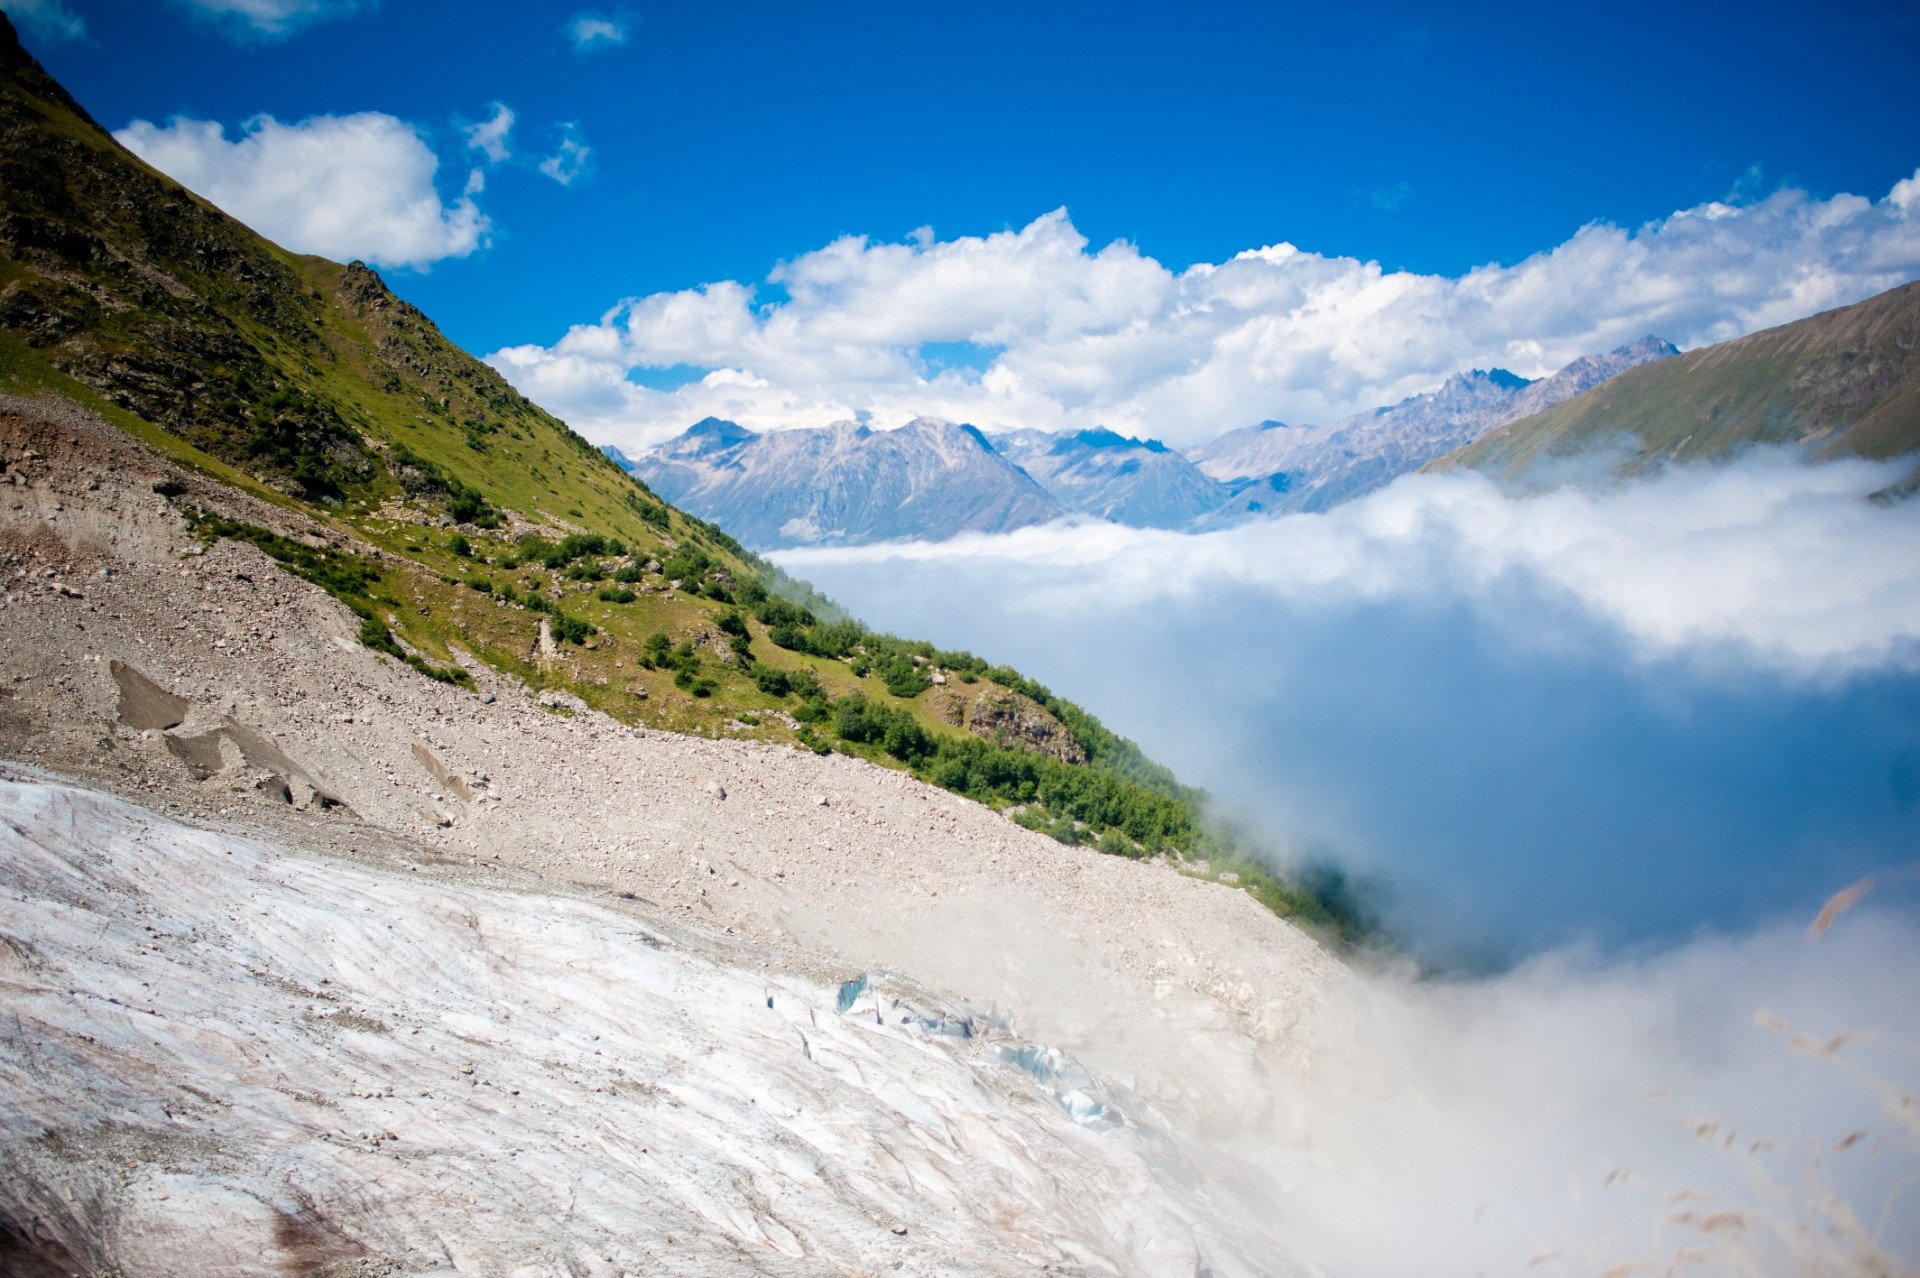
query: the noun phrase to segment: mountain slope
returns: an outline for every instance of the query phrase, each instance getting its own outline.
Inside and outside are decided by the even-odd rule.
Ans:
[[[1920,281],[1861,302],[1625,373],[1583,395],[1506,426],[1445,458],[1435,469],[1469,467],[1513,476],[1541,460],[1626,448],[1623,469],[1637,470],[1660,461],[1720,457],[1747,443],[1800,443],[1824,458],[1849,454],[1886,459],[1920,450]]]
[[[993,437],[993,448],[1025,471],[1064,508],[1135,527],[1181,529],[1219,505],[1229,492],[1195,467],[1185,457],[1156,440],[1139,440],[1101,429],[1058,434],[1027,429]]]
[[[747,545],[769,548],[839,542],[854,543],[912,537],[943,539],[964,531],[997,532],[1047,521],[1062,514],[1061,507],[1030,477],[998,455],[974,428],[923,417],[895,430],[878,431],[853,423],[759,434],[709,418],[631,464],[633,473],[672,501],[730,530]]]
[[[1469,371],[1450,378],[1439,390],[1320,426],[1288,426],[1275,422],[1231,432],[1188,453],[1205,474],[1248,490],[1225,505],[1221,515],[1322,510],[1370,491],[1506,423],[1573,396],[1629,368],[1677,354],[1670,344],[1650,337],[1601,355],[1582,358],[1546,378],[1531,382],[1502,369]]]

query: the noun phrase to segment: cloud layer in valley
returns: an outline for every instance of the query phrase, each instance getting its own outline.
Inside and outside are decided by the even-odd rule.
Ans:
[[[1094,249],[1060,209],[1015,230],[941,240],[925,227],[903,244],[850,236],[776,266],[762,289],[732,280],[626,300],[550,345],[512,346],[488,358],[522,390],[595,439],[631,450],[656,443],[709,414],[759,429],[821,424],[866,413],[881,427],[927,413],[986,427],[1110,428],[1186,444],[1265,419],[1318,423],[1424,391],[1467,366],[1502,366],[1531,377],[1652,333],[1693,348],[1865,298],[1920,275],[1920,173],[1876,199],[1784,189],[1752,202],[1703,204],[1635,229],[1594,222],[1561,244],[1511,265],[1489,264],[1456,278],[1402,272],[1277,244],[1175,273],[1124,240]]]
[[[1525,948],[1587,934],[1617,943],[1678,935],[1706,923],[1741,923],[1830,889],[1920,844],[1920,504],[1885,509],[1862,500],[1899,470],[1857,461],[1814,468],[1766,452],[1725,468],[1680,468],[1642,483],[1509,495],[1479,475],[1413,476],[1325,515],[1283,517],[1198,536],[1093,525],[1047,527],[941,543],[784,552],[776,558],[875,624],[1012,663],[1102,714],[1283,849],[1330,850],[1382,886],[1389,916],[1449,950]]]
[[[378,265],[425,269],[437,261],[468,256],[487,242],[492,224],[473,199],[485,183],[480,169],[470,171],[462,193],[449,201],[438,190],[436,153],[412,126],[388,114],[364,112],[347,115],[322,115],[287,124],[266,115],[253,118],[231,139],[219,122],[173,116],[164,126],[137,119],[113,135],[138,156],[273,240],[293,250],[345,260],[359,258]],[[512,113],[498,106],[494,116],[468,133],[471,145],[487,155],[504,154]]]

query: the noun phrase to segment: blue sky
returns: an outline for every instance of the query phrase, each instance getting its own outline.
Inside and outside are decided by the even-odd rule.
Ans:
[[[1116,426],[1182,440],[1278,414],[1295,420],[1388,401],[1473,362],[1502,362],[1533,375],[1628,331],[1642,316],[1531,342],[1533,319],[1378,370],[1363,359],[1319,377],[1314,354],[1260,397],[1062,391],[987,320],[869,336],[877,351],[837,366],[730,345],[667,351],[629,337],[620,356],[586,368],[561,339],[628,298],[667,297],[709,282],[739,281],[749,316],[789,298],[770,272],[852,235],[897,245],[924,226],[936,245],[1021,230],[1061,208],[1087,259],[1117,239],[1170,275],[1272,244],[1446,280],[1487,262],[1513,266],[1564,244],[1589,222],[1633,229],[1715,201],[1749,207],[1786,188],[1819,205],[1842,192],[1880,200],[1920,167],[1920,24],[1905,5],[1684,7],[1655,14],[1596,6],[1373,7],[1028,5],[923,6],[666,3],[471,6],[432,0],[8,0],[29,46],[109,129],[185,116],[237,140],[262,113],[285,125],[375,112],[416,135],[440,163],[428,182],[455,230],[388,257],[387,277],[472,351],[535,346],[523,360],[495,360],[530,391],[601,437],[644,446],[686,412],[730,410],[762,427],[872,409],[883,419],[929,410],[999,425]],[[1794,297],[1741,295],[1688,315],[1647,315],[1685,345],[1867,294],[1912,271],[1906,239],[1891,264]],[[1000,354],[1025,392],[936,394],[932,375],[978,380]],[[715,368],[765,383],[754,395],[660,396]],[[514,117],[496,159],[468,144],[471,125],[496,118],[498,103]],[[382,245],[333,238],[293,246],[378,259]],[[1176,366],[1205,357],[1183,347],[1123,359]],[[1205,405],[1192,421],[1157,406],[1164,399]],[[1815,257],[1860,259],[1859,248],[1820,244]],[[229,172],[247,155],[202,157]],[[903,355],[878,386],[871,366]],[[1061,386],[1114,375],[1078,371]],[[459,205],[474,171],[484,186]],[[301,227],[263,226],[298,241]]]

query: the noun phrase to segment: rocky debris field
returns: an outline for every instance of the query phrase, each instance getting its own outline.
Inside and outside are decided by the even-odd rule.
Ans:
[[[219,1193],[245,1197],[293,1166],[310,1167],[313,1211],[372,1192],[352,1168],[389,1170],[391,1150],[352,1133],[396,1131],[402,1171],[414,1148],[395,1117],[363,1120],[286,1098],[239,1105],[231,1087],[275,1087],[283,1052],[246,1044],[302,1023],[317,1095],[352,1078],[446,1091],[445,1065],[465,1036],[482,1043],[491,1097],[516,1073],[536,1091],[571,1069],[537,1059],[536,1039],[578,1039],[588,1013],[614,1015],[633,1041],[681,1025],[686,1056],[736,1053],[720,1036],[772,1034],[804,1069],[794,1018],[826,1019],[850,1059],[926,1060],[951,1089],[1011,1087],[993,1125],[1024,1115],[1038,1125],[1001,1138],[1032,1143],[1072,1119],[1069,1102],[1006,1077],[1006,1062],[888,1028],[851,1034],[822,992],[872,972],[926,991],[924,1007],[963,1007],[1031,1051],[1113,1098],[1130,1153],[1098,1174],[1129,1176],[1150,1240],[1092,1214],[1057,1213],[1042,1245],[1016,1241],[1039,1198],[1008,1180],[1006,1217],[973,1220],[979,1268],[1015,1255],[1098,1271],[1193,1273],[1206,1237],[1222,1237],[1239,1196],[1269,1194],[1263,1152],[1302,1129],[1306,1116],[1265,1080],[1312,1072],[1318,1026],[1351,977],[1313,942],[1233,889],[1045,839],[978,805],[849,757],[635,730],[467,663],[472,690],[435,682],[358,644],[356,617],[249,546],[221,540],[203,551],[178,512],[185,500],[301,536],[298,518],[185,473],[71,405],[0,400],[0,636],[0,757],[136,802],[156,817],[73,791],[14,790],[16,807],[78,812],[124,833],[100,874],[136,873],[145,826],[205,876],[284,860],[288,880],[208,881],[192,899],[154,884],[137,900],[72,899],[120,941],[95,947],[100,989],[63,998],[12,970],[0,986],[24,1033],[0,1046],[11,1093],[35,1097],[6,1135],[17,1178],[22,1152],[69,1141],[68,1210],[116,1213],[125,1202],[159,1202],[171,1183],[124,1175],[108,1131],[148,1132],[161,1090],[190,1083],[212,1096],[187,1145],[236,1168]],[[177,1036],[111,1053],[80,1049],[96,1018],[158,975],[135,938],[165,912],[176,932],[245,917],[247,933],[216,929],[199,952],[233,959],[276,919],[271,962],[304,991],[347,980],[352,998],[273,1004],[271,982],[195,1021],[176,996],[217,1009],[245,964],[143,988]],[[456,1165],[481,1203],[548,1187],[497,1219],[501,1239],[556,1210],[555,1182],[513,1178],[537,1130],[462,1103],[419,1140],[471,1151],[373,1197],[450,1193]],[[659,1219],[689,1212],[742,1248],[728,1265],[790,1273],[793,1256],[846,1272],[879,1272],[869,1241],[804,1211],[779,1229],[750,1223],[738,1203],[685,1191]],[[954,1127],[906,1098],[896,1064],[781,1084],[816,1114],[825,1090],[854,1079],[921,1126]],[[37,924],[36,889],[10,876],[8,938],[27,956],[78,944]],[[653,982],[630,1010],[580,954],[619,935],[621,971],[639,962]],[[847,1155],[820,1149],[771,1166],[815,1192],[846,1196]],[[582,1196],[582,1237],[612,1235],[654,1181]],[[1190,1210],[1181,1143],[1191,1140],[1242,1170]],[[931,1185],[913,1160],[887,1159],[883,1122],[860,1139],[890,1180],[894,1214]],[[661,1135],[676,1159],[735,1169],[735,1151]],[[635,1089],[671,1073],[659,1043],[643,1059],[622,1048]],[[505,994],[521,953],[544,970],[541,996]],[[614,1101],[570,1096],[580,1122],[610,1133]],[[603,1178],[630,1174],[626,1135],[591,1161]],[[393,1236],[399,1263],[419,1269],[433,1248],[421,1233]],[[430,1051],[393,1066],[387,1051],[437,1021]],[[672,934],[708,957],[659,959],[644,938]],[[48,851],[78,884],[87,850],[70,838]],[[362,990],[342,965],[355,945],[380,962]],[[429,977],[462,964],[468,984],[433,1003]],[[225,1062],[198,1083],[184,1038]],[[337,1032],[317,1022],[350,1013],[388,1028]],[[608,1073],[619,1106],[651,1104]],[[131,1110],[95,1096],[145,1087]],[[14,818],[0,835],[19,856],[26,836]],[[7,1211],[43,1203],[13,1184]],[[955,1187],[926,1201],[986,1203]],[[416,931],[453,912],[467,929]],[[1263,1111],[1250,1122],[1243,1098],[1257,1085]],[[207,848],[247,839],[246,857]],[[513,1271],[498,1251],[480,1269]],[[487,906],[446,904],[479,891]]]

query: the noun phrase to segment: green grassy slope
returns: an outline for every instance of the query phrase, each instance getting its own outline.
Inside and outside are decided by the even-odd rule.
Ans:
[[[1025,825],[1126,856],[1169,854],[1231,874],[1275,911],[1351,930],[1353,917],[1334,895],[1279,883],[1200,819],[1201,797],[1085,712],[1005,667],[867,630],[712,527],[672,507],[443,336],[364,265],[291,254],[266,241],[122,149],[25,53],[0,15],[0,391],[57,393],[77,401],[180,462],[349,537],[325,552],[274,531],[192,511],[202,536],[244,538],[342,599],[363,618],[362,641],[430,678],[469,682],[460,660],[476,659],[539,688],[560,688],[618,719],[686,733],[750,737],[857,755],[1008,810]],[[1047,731],[969,732],[968,709],[983,694]]]
[[[1819,456],[1895,457],[1920,452],[1920,283],[1915,281],[1860,303],[1631,370],[1535,416],[1513,422],[1431,464],[1430,469],[1474,468],[1512,476],[1545,459],[1578,456],[1626,446],[1624,469],[1634,471],[1664,461],[1723,457],[1745,444],[1804,443]]]

